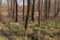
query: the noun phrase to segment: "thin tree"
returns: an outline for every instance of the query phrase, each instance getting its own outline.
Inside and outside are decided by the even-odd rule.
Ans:
[[[12,21],[16,20],[15,19],[15,15],[14,17],[16,10],[15,12],[16,6],[15,0],[11,0],[11,7],[12,17]]]
[[[16,17],[15,22],[18,22],[18,7],[17,0],[15,0],[16,6]]]
[[[11,16],[12,18],[13,8],[13,0],[11,0]]]
[[[44,17],[46,21],[47,19],[47,0],[44,0],[44,7],[45,5],[44,10]]]
[[[25,29],[27,29],[28,23],[29,14],[30,8],[30,0],[27,0],[27,14],[25,22]]]
[[[33,0],[32,9],[32,11],[31,16],[32,14],[31,20],[34,21],[34,12],[35,4],[35,0]]]
[[[51,0],[47,0],[47,16],[49,19],[50,7]]]
[[[9,12],[9,0],[7,0],[8,10],[8,14]]]
[[[58,15],[59,9],[58,11],[59,7],[59,1],[57,4],[57,0],[55,0],[55,2],[54,13],[55,13],[53,19],[58,16]],[[58,7],[57,8],[57,6],[58,6]]]
[[[12,10],[13,12],[12,15],[13,20],[14,18],[15,9],[14,11],[15,8],[15,0],[12,0],[12,6],[13,4]]]
[[[2,7],[1,9],[2,0],[0,0],[0,23],[2,20],[2,13],[1,11]]]
[[[23,22],[24,20],[24,6],[25,0],[23,0]]]
[[[38,17],[38,27],[40,27],[40,0],[38,2],[38,14],[39,12]]]
[[[8,10],[8,16],[11,16],[11,11],[10,13],[11,9],[10,11],[11,2],[10,4],[11,0],[7,0],[7,4]]]
[[[57,16],[59,12],[59,0],[57,2]]]
[[[57,6],[58,10],[57,12],[59,12],[59,7],[60,3],[59,5],[60,1],[58,0],[58,8]]]

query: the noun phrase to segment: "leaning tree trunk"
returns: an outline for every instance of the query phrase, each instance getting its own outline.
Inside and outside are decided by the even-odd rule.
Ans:
[[[27,29],[28,23],[29,14],[30,8],[30,0],[27,0],[27,14],[25,22],[25,29]]]

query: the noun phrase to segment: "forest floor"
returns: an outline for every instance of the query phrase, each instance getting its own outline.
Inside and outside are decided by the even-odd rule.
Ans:
[[[3,22],[14,22],[16,15],[14,15],[14,19],[13,20],[13,15],[5,12],[2,12],[2,14],[0,18],[2,21]],[[46,21],[56,21],[54,20],[59,21],[60,21],[60,14],[59,14],[54,18],[53,19],[54,14],[51,14],[51,12],[49,17]],[[18,13],[18,22],[22,21],[23,19],[23,13],[21,12],[22,13]],[[45,21],[45,19],[43,12],[40,16],[40,20],[43,21]],[[38,12],[35,12],[34,17],[35,20],[38,20]],[[31,12],[29,15],[29,20],[31,20]],[[26,15],[27,15],[25,12],[24,18],[26,19]]]
[[[23,22],[17,23],[11,23],[13,22],[9,23],[5,22],[7,23],[1,22],[0,23],[0,40],[60,40],[60,22],[58,21],[54,22],[56,21],[50,21],[48,22],[40,22],[40,27],[37,27],[37,22],[29,22],[28,26],[29,27],[25,30]]]

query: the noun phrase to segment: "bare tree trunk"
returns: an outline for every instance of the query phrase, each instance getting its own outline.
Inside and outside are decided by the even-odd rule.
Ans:
[[[12,3],[13,7],[13,10],[12,17],[14,20],[14,15],[15,11],[14,13],[15,9],[14,11],[15,7],[15,0],[13,0],[13,5]]]
[[[2,0],[0,0],[0,23],[2,20],[2,15],[1,8],[2,10],[1,6]]]
[[[57,6],[58,10],[57,12],[59,12],[59,3],[60,1],[58,0],[58,8]]]
[[[7,0],[8,10],[8,14],[9,12],[9,0]]]
[[[45,8],[44,6],[45,17],[44,15],[46,21],[49,17],[50,9],[50,2],[51,4],[50,0],[44,0],[45,5],[44,3]]]
[[[55,4],[53,5],[55,5],[54,10],[54,15],[53,19],[58,15],[57,11],[57,7],[56,4],[57,6],[57,1],[55,0]]]
[[[31,20],[34,21],[34,12],[35,4],[35,0],[33,0],[32,11],[31,16],[32,14]]]
[[[12,18],[13,14],[13,0],[11,0],[10,5],[10,16],[12,22],[13,20],[13,16]]]
[[[57,16],[59,13],[59,0],[58,0],[57,5]]]
[[[7,0],[8,8],[8,17],[12,16],[11,15],[11,9],[10,11],[11,7],[10,9],[11,5],[11,0]]]
[[[25,29],[27,29],[28,23],[29,13],[30,9],[29,11],[30,7],[30,0],[27,0],[27,14],[25,22]]]
[[[10,16],[12,19],[12,0],[10,0]]]
[[[38,13],[39,11],[38,20],[38,27],[40,27],[40,0],[38,2]]]
[[[15,22],[18,22],[18,7],[17,0],[15,0],[16,6],[16,17]]]
[[[23,22],[24,20],[24,6],[25,0],[23,0]]]
[[[51,0],[47,0],[47,18],[49,18],[50,8],[50,6]]]
[[[44,0],[45,4],[44,3],[45,9],[44,7],[45,16],[44,17],[46,21],[47,19],[47,0]]]

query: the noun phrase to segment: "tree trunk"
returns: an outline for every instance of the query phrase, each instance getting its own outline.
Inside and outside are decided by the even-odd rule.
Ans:
[[[47,18],[49,18],[50,9],[50,5],[51,1],[50,3],[51,0],[47,0]]]
[[[35,0],[33,0],[32,9],[32,11],[31,16],[32,14],[31,20],[34,21],[34,12],[35,4]]]
[[[54,7],[54,15],[53,20],[56,16],[56,0],[55,0]]]
[[[0,0],[0,23],[2,20],[2,15],[1,8],[2,10],[1,6],[2,0]]]
[[[45,14],[44,17],[45,19],[43,20],[47,20],[47,0],[44,0],[45,4],[43,5],[45,6],[44,10]]]
[[[38,13],[39,11],[38,18],[38,27],[40,27],[40,0],[38,2]]]
[[[24,20],[24,6],[25,0],[23,0],[23,22]]]
[[[15,7],[15,0],[13,0],[13,5],[12,3],[13,7],[12,9],[13,9],[12,17],[14,20],[14,15],[15,11],[14,13],[15,9],[14,11]]]
[[[27,29],[28,23],[29,14],[30,8],[30,0],[27,0],[27,14],[25,22],[25,29]]]
[[[18,7],[17,0],[15,0],[16,6],[16,17],[15,22],[18,22]]]

